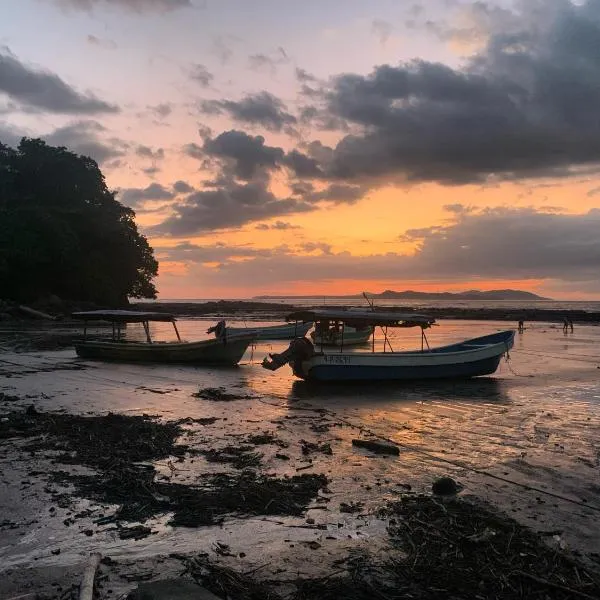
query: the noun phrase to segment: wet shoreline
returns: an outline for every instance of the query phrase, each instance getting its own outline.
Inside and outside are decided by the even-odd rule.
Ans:
[[[78,360],[71,348],[0,353],[0,417],[5,425],[33,405],[34,437],[9,436],[0,440],[2,534],[0,598],[40,590],[49,598],[66,599],[69,585],[78,583],[86,556],[97,550],[106,558],[100,569],[102,586],[96,598],[109,599],[130,592],[138,583],[186,573],[218,591],[218,582],[227,580],[251,572],[252,586],[267,582],[273,597],[293,598],[280,588],[300,585],[308,597],[368,597],[369,572],[384,573],[400,589],[409,584],[417,599],[419,575],[432,568],[441,573],[437,585],[449,595],[457,584],[441,567],[451,545],[486,558],[484,563],[456,562],[462,580],[479,586],[472,573],[490,568],[505,577],[506,591],[522,589],[556,598],[571,597],[556,585],[595,595],[587,574],[599,581],[597,548],[600,526],[597,478],[600,470],[600,331],[584,324],[566,336],[552,323],[539,323],[519,335],[510,358],[493,377],[460,382],[315,387],[293,379],[286,369],[272,374],[259,367],[263,354],[280,349],[277,343],[257,345],[235,369],[113,364]],[[246,481],[248,491],[264,477],[292,481],[300,475],[323,476],[328,483],[313,492],[301,516],[286,508],[280,515],[261,486],[255,515],[240,510],[208,511],[217,524],[187,527],[172,522],[177,511],[202,491]],[[557,560],[573,561],[583,583],[578,585],[572,566],[517,562],[512,567],[526,574],[515,577],[493,557],[514,544],[519,553],[546,556],[539,548],[548,547]],[[143,415],[157,415],[156,425],[179,427],[176,447],[160,446],[162,459],[137,453],[136,443],[162,439]],[[399,456],[378,455],[352,445],[355,438],[389,440],[399,447]],[[435,499],[431,485],[448,475],[462,486],[456,501]],[[463,322],[449,322],[431,331],[432,343],[443,343],[463,336]],[[119,478],[130,479],[135,492],[124,499],[99,495],[98,489],[117,490]],[[203,319],[181,320],[182,328],[191,337],[206,329]],[[416,579],[403,580],[383,559],[391,555]],[[464,323],[473,334],[505,326],[502,322]],[[103,446],[103,432],[113,418],[115,439]],[[189,515],[203,516],[197,504],[193,512],[180,512],[180,523],[193,524]],[[493,580],[483,576],[483,594],[493,599]],[[120,442],[133,444],[134,453],[117,451]],[[136,511],[150,503],[151,512],[143,520]],[[414,559],[425,554],[443,561],[427,563]],[[97,449],[98,458],[86,452],[86,439]],[[153,473],[145,490],[135,482]],[[134,520],[114,520],[120,509]],[[348,587],[348,573],[355,573],[355,588]],[[413,534],[397,528],[406,521]],[[378,588],[379,593],[395,598],[389,590]],[[226,504],[208,495],[208,503]]]

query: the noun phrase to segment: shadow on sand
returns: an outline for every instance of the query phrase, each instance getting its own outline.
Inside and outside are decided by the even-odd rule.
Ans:
[[[419,381],[330,383],[297,381],[293,382],[288,397],[290,401],[307,400],[317,400],[324,403],[349,404],[400,402],[429,401],[449,401],[482,402],[500,404],[511,404],[508,383],[500,379],[483,377],[474,379],[429,381]]]

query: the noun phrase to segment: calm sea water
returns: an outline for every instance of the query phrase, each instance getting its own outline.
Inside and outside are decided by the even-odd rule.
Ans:
[[[500,308],[562,310],[582,310],[590,312],[600,312],[600,301],[520,300],[456,300],[452,299],[428,300],[386,299],[374,299],[375,305],[381,307],[388,307],[397,306],[419,308],[431,307],[440,308]],[[243,299],[235,299],[234,301],[246,301],[289,304],[296,306],[348,306],[369,308],[364,298],[351,298],[314,296],[302,298],[282,298],[267,300],[253,298]],[[159,302],[170,303],[202,303],[219,300],[220,299],[160,299]]]

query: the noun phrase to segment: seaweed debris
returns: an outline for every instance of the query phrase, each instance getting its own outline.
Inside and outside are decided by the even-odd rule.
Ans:
[[[193,397],[214,401],[221,401],[226,402],[231,401],[252,399],[254,397],[250,395],[233,394],[226,391],[226,388],[222,387],[208,387],[200,389],[198,392],[192,394]]]
[[[160,423],[152,415],[128,416],[110,413],[103,416],[85,416],[39,412],[31,405],[27,410],[10,412],[0,420],[0,440],[18,437],[27,438],[38,438],[28,443],[25,449],[32,452],[43,450],[52,450],[62,452],[55,460],[67,464],[79,464],[100,469],[109,468],[114,469],[117,463],[127,463],[164,458],[174,455],[180,456],[184,454],[188,447],[174,443],[183,430],[175,423]]]
[[[322,453],[328,455],[332,455],[333,453],[330,443],[320,443],[310,442],[303,439],[300,442],[302,454],[306,456],[313,453]]]
[[[276,445],[281,448],[285,448],[289,446],[289,444],[279,438],[273,433],[269,431],[262,431],[264,432],[248,435],[245,441],[250,444],[257,445],[263,445],[272,444]]]
[[[302,515],[311,500],[317,496],[319,490],[327,485],[327,478],[323,475],[312,474],[298,475],[291,477],[278,478],[257,474],[252,471],[245,471],[238,475],[219,474],[204,477],[210,488],[201,488],[163,484],[158,484],[159,491],[170,495],[175,514],[169,524],[192,527],[202,524],[217,523],[220,516],[232,513],[251,515]]]
[[[199,452],[203,455],[207,461],[219,463],[230,463],[236,469],[252,468],[260,466],[263,455],[257,452],[252,452],[253,447],[248,445],[242,445],[240,446],[227,446],[221,449],[200,450]]]
[[[0,440],[15,438],[30,438],[24,448],[29,451],[48,450],[60,452],[53,460],[60,463],[83,465],[96,469],[94,474],[78,474],[58,469],[47,475],[51,481],[72,484],[77,495],[100,502],[120,505],[115,514],[102,519],[102,524],[123,521],[142,521],[159,514],[174,513],[170,524],[184,526],[212,525],[221,522],[225,514],[256,515],[300,515],[328,482],[326,476],[314,474],[280,478],[260,475],[249,469],[237,475],[224,473],[201,475],[194,486],[155,480],[156,471],[153,465],[138,462],[184,454],[188,447],[174,443],[182,431],[177,423],[161,423],[149,416],[128,416],[112,414],[86,417],[66,414],[42,413],[31,407],[24,412],[12,412],[0,419]],[[260,461],[260,454],[250,452],[251,445],[232,449],[233,455],[226,455],[221,451],[214,451],[217,462],[241,460],[240,466],[256,466]]]
[[[259,582],[251,577],[227,567],[209,562],[204,554],[187,560],[185,566],[186,572],[190,574],[194,579],[198,583],[215,594],[223,598],[236,598],[236,600],[282,600],[280,596],[266,583]]]
[[[372,600],[377,598],[388,600],[441,600],[462,599],[511,600],[551,600],[594,599],[600,597],[599,573],[585,566],[574,556],[545,544],[540,535],[482,504],[454,498],[443,501],[427,495],[406,495],[380,513],[389,519],[390,552],[372,554],[362,549],[354,549],[334,563],[341,568],[320,578],[287,580],[296,589],[285,594],[286,600]],[[280,581],[266,579],[260,582],[249,575],[210,563],[204,554],[185,563],[187,571],[199,582],[217,595],[245,600],[264,598],[278,600],[284,596],[278,594]]]

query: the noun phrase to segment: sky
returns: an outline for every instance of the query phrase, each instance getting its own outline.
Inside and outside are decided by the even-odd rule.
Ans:
[[[118,200],[135,210],[138,228],[149,239],[159,263],[158,298],[246,298],[258,295],[328,295],[393,290],[448,291],[509,288],[527,290],[555,299],[587,300],[600,298],[600,0],[407,0],[0,0],[0,143],[16,146],[22,136],[36,137],[96,159]]]

